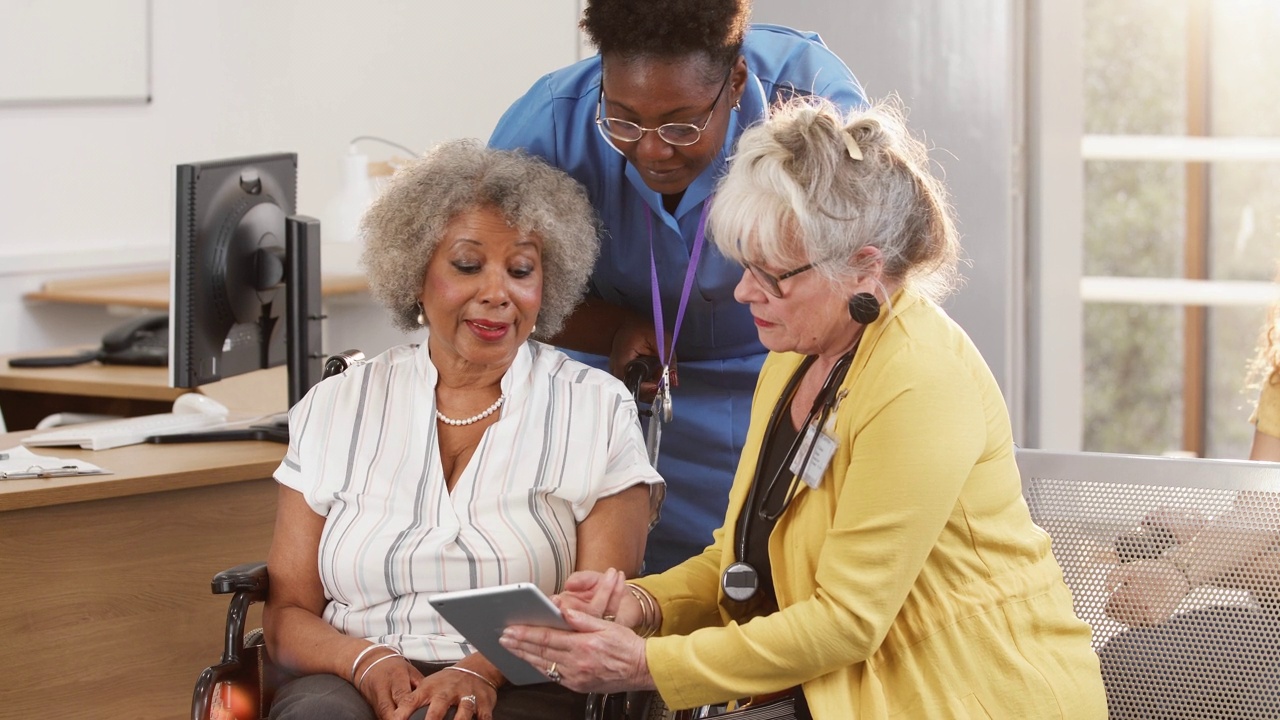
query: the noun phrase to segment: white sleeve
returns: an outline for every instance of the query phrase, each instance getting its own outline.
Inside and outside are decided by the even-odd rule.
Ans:
[[[656,522],[665,490],[664,480],[650,464],[635,402],[621,384],[617,383],[618,392],[615,398],[611,421],[608,427],[601,429],[608,432],[607,460],[604,474],[596,480],[592,495],[592,503],[600,498],[612,496],[636,485],[645,484],[650,486],[651,506],[651,524]],[[578,520],[585,518],[586,512]]]
[[[333,493],[321,487],[322,479],[312,465],[323,456],[323,439],[316,434],[325,432],[326,424],[310,421],[334,413],[333,400],[335,392],[319,392],[321,385],[316,385],[289,412],[289,444],[284,458],[274,473],[274,478],[282,485],[301,493],[313,511],[322,516],[327,517],[332,501]]]

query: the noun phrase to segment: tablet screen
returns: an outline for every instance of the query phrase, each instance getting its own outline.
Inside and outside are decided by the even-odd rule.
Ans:
[[[537,668],[512,654],[500,645],[498,641],[504,629],[510,625],[531,625],[570,629],[559,611],[546,595],[535,585],[527,582],[437,594],[430,597],[429,602],[471,645],[497,667],[512,684],[523,685],[548,682],[542,668]]]

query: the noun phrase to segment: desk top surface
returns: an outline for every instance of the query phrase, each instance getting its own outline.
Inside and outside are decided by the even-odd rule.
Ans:
[[[15,480],[0,480],[0,512],[267,478],[271,476],[286,452],[283,444],[253,441],[159,445],[142,444],[94,452],[77,448],[31,448],[37,455],[82,459],[113,472],[109,475]],[[166,368],[101,365],[97,363],[67,368],[11,368],[0,359],[0,388],[59,394],[163,400],[174,398],[190,390],[168,388]],[[222,380],[199,389],[247,419],[280,411],[287,407],[285,367],[279,367]],[[0,450],[15,447],[30,431],[0,434]]]
[[[270,478],[284,456],[285,444],[256,441],[233,442],[160,445],[143,444],[98,451],[61,447],[30,448],[35,454],[90,462],[112,473],[104,475],[34,479],[0,480],[0,512],[231,483]],[[0,450],[14,447],[32,431],[0,434]]]
[[[7,361],[9,357],[59,355],[70,355],[87,349],[79,347],[22,353],[0,357],[0,389],[25,391],[64,395],[78,395],[146,400],[171,400],[191,390],[168,387],[168,368],[103,364],[94,362],[68,367],[30,368],[11,367]]]
[[[49,301],[81,304],[126,306],[162,310],[168,310],[170,292],[169,271],[160,271],[88,277],[46,282],[41,290],[25,294],[24,299],[30,301]],[[358,293],[368,289],[367,283],[363,275],[348,273],[322,273],[322,296]]]
[[[86,346],[0,356],[0,389],[52,394],[143,400],[171,401],[192,389],[169,387],[168,368],[103,364],[94,362],[72,367],[20,368],[11,367],[6,360],[11,357],[47,355],[70,355],[85,350]],[[234,410],[260,414],[280,412],[287,408],[287,367],[279,366],[225,379],[200,387],[196,391],[211,396]]]

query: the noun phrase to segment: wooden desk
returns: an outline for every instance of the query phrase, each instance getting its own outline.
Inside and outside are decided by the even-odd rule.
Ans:
[[[47,282],[41,290],[25,294],[24,299],[30,301],[47,301],[84,304],[125,306],[167,311],[169,304],[170,288],[169,271],[163,270],[153,272],[113,275],[71,279]],[[322,273],[322,297],[358,293],[369,289],[363,274],[348,274]]]
[[[171,411],[173,399],[190,390],[168,387],[167,369],[162,367],[110,366],[94,362],[79,366],[55,368],[16,368],[8,366],[7,357],[0,357],[0,409],[10,430],[32,429],[43,418],[55,412],[73,412],[131,416]],[[86,348],[66,348],[23,355],[58,355],[71,354]]]
[[[105,365],[95,362],[78,366],[57,368],[15,368],[8,365],[7,358],[22,355],[70,355],[87,348],[64,348],[0,357],[0,409],[10,430],[33,429],[39,420],[54,412],[75,412],[133,416],[171,411],[174,398],[192,390],[168,387],[168,368],[113,365]],[[287,370],[283,366],[226,379],[197,389],[239,411],[262,414],[284,411],[287,406]]]
[[[168,719],[187,716],[198,671],[218,660],[228,601],[209,592],[214,573],[240,563],[267,557],[275,509],[277,485],[269,478],[284,454],[284,445],[259,442],[159,446],[141,445],[96,452],[61,448],[32,449],[38,454],[82,458],[114,471],[114,475],[36,480],[0,480],[0,574],[4,588],[0,611],[0,718],[46,717]],[[24,433],[0,434],[0,449],[13,448]]]

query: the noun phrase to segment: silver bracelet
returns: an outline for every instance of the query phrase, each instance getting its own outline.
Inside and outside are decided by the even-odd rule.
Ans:
[[[362,659],[370,652],[378,648],[385,648],[393,650],[389,645],[382,643],[377,643],[368,646],[361,651],[356,657],[353,663],[350,673],[350,682],[354,685],[356,681],[355,674]]]
[[[481,674],[475,671],[455,665],[443,667],[443,670],[452,670],[468,674],[480,679],[496,691],[499,688],[496,684]]]
[[[405,658],[398,652],[393,652],[390,654],[382,656],[372,661],[361,675],[359,681],[356,685],[358,692],[362,692],[362,685],[365,679],[374,666],[385,660],[395,657]]]

